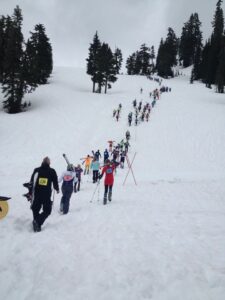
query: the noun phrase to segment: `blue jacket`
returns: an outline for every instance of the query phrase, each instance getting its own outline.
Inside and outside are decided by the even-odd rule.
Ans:
[[[100,165],[99,161],[95,160],[97,161],[92,161],[91,165],[91,169],[94,171],[98,171],[100,169]]]

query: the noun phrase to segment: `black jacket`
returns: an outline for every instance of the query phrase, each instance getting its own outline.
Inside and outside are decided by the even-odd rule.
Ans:
[[[48,197],[51,197],[52,187],[52,183],[54,188],[58,193],[59,190],[57,173],[56,172],[53,168],[50,168],[48,164],[42,164],[41,167],[37,168],[34,169],[30,182],[31,182],[34,188],[34,193],[36,196],[41,195]]]

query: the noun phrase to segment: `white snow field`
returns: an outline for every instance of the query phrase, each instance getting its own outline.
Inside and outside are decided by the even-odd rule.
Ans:
[[[59,175],[67,167],[61,153],[66,153],[73,164],[81,163],[81,158],[99,148],[102,153],[108,145],[107,141],[112,139],[118,142],[124,137],[127,129],[127,114],[132,110],[132,102],[135,98],[144,102],[149,101],[149,93],[159,84],[144,77],[121,75],[108,94],[92,94],[92,82],[83,69],[55,68],[50,84],[40,87],[32,94],[26,96],[25,100],[33,102],[28,112],[12,115],[7,114],[0,110],[0,195],[13,197],[9,202],[10,209],[6,218],[0,220],[0,299],[5,300],[145,300],[223,300],[225,293],[225,96],[217,94],[198,83],[190,85],[188,75],[162,82],[172,88],[172,92],[163,94],[151,113],[149,121],[130,128],[131,138],[130,161],[137,152],[133,167],[137,182],[136,186],[130,173],[124,187],[123,183],[128,169],[126,164],[124,170],[118,169],[115,179],[112,202],[103,207],[103,179],[92,203],[90,201],[96,186],[92,182],[90,174],[82,177],[81,192],[72,195],[69,214],[63,216],[58,213],[61,194],[55,195],[52,214],[45,222],[40,233],[34,233],[32,229],[32,214],[27,201],[22,195],[27,190],[21,185],[29,180],[34,168],[39,166],[47,154],[51,159],[51,165]],[[116,122],[112,117],[112,112],[120,102],[123,107],[120,121]],[[144,94],[139,94],[142,86]]]

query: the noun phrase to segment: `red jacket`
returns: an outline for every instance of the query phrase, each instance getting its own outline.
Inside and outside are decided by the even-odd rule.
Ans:
[[[109,164],[111,165],[107,165],[103,167],[101,175],[102,173],[102,176],[105,172],[105,177],[104,184],[107,185],[112,186],[114,181],[114,175],[113,173],[116,167],[116,165],[114,164]]]

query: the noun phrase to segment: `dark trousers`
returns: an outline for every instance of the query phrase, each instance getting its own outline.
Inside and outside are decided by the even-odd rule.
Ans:
[[[103,204],[106,204],[107,202],[107,197],[108,195],[108,200],[111,201],[112,199],[112,187],[114,186],[110,185],[105,185],[105,189],[104,194]]]
[[[63,184],[62,188],[62,192],[63,196],[62,195],[60,206],[60,210],[64,213],[62,214],[67,214],[69,210],[70,200],[73,190],[73,185],[64,186]]]
[[[99,171],[97,170],[93,170],[93,183],[96,183],[98,179]]]
[[[51,213],[52,207],[52,202],[50,197],[46,197],[35,196],[34,200],[31,207],[33,213],[33,217],[39,226],[41,226],[47,218]],[[40,214],[40,212],[42,208],[42,212]]]
[[[81,180],[79,178],[78,180],[74,185],[74,190],[75,192],[80,191],[80,184]]]

